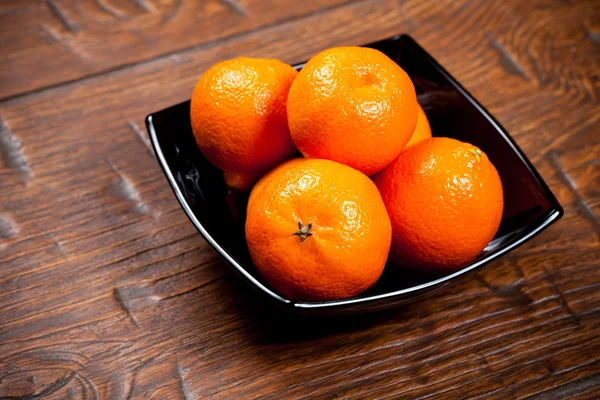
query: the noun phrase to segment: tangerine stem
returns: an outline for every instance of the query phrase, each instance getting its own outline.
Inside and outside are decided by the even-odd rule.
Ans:
[[[480,161],[481,157],[481,155],[482,155],[480,150],[478,149],[474,149],[470,151],[474,154],[478,161]]]
[[[296,235],[300,237],[300,242],[303,243],[308,237],[313,235],[312,230],[311,232],[312,224],[312,223],[306,224],[308,225],[303,225],[301,221],[298,221],[298,231],[294,232],[292,236]]]

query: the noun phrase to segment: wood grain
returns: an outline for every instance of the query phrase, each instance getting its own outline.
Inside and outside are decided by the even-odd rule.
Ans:
[[[291,2],[280,0],[266,2],[259,0],[213,0],[207,1],[185,0],[51,0],[37,1],[27,0],[16,6],[10,3],[0,5],[0,31],[2,35],[4,56],[0,60],[0,99],[79,79],[170,54],[174,52],[201,46],[209,47],[215,45],[221,40],[287,21],[297,19],[323,9],[340,6],[345,0],[330,0],[315,2]],[[41,64],[50,73],[40,74],[38,69]]]
[[[0,398],[90,399],[313,398],[325,399],[434,398],[594,398],[600,373],[600,165],[600,55],[597,38],[600,31],[600,10],[595,1],[451,1],[385,0],[310,2],[132,0],[34,1],[4,1],[0,7],[0,34],[7,47],[0,71],[0,157]],[[565,209],[564,219],[531,241],[445,292],[413,306],[370,315],[326,320],[292,320],[263,302],[223,264],[192,227],[174,198],[148,144],[142,121],[148,113],[188,99],[199,74],[217,61],[239,55],[275,57],[290,63],[302,61],[325,47],[369,42],[403,32],[409,32],[497,117],[536,166]]]

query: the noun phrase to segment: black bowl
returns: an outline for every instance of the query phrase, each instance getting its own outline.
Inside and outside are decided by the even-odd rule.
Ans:
[[[421,275],[399,271],[393,268],[387,268],[377,283],[365,293],[349,299],[321,302],[298,302],[289,300],[267,285],[255,268],[249,256],[244,234],[245,213],[247,194],[231,191],[225,186],[221,172],[206,160],[196,146],[189,120],[189,101],[168,108],[149,115],[146,123],[157,158],[181,206],[196,228],[221,257],[247,282],[259,292],[286,310],[308,315],[341,314],[380,310],[404,304],[430,294],[516,248],[559,219],[563,213],[562,207],[529,161],[499,123],[453,78],[423,49],[408,35],[400,35],[365,46],[378,49],[397,62],[411,77],[416,87],[419,100],[428,116],[434,136],[438,134],[474,144],[486,153],[497,168],[503,184],[505,200],[503,219],[497,235],[476,260],[452,274]]]

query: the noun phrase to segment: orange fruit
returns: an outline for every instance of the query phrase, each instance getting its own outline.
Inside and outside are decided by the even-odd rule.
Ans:
[[[292,158],[280,164],[271,170],[257,181],[250,193],[248,200],[247,208],[249,208],[251,204],[259,193],[263,190],[268,181],[270,181],[271,177],[283,170],[289,168],[302,162],[305,158]]]
[[[495,235],[501,222],[503,209],[503,190],[499,175],[485,153],[473,145],[448,138],[430,138],[408,147],[390,165],[373,179],[379,189],[391,219],[393,234],[390,260],[397,264],[427,271],[449,271],[462,266],[476,258]]]
[[[199,79],[192,94],[190,113],[191,124],[196,141],[202,153],[210,162],[223,171],[225,180],[228,186],[241,190],[247,190],[255,180],[266,171],[292,155],[295,149],[289,134],[286,111],[287,98],[290,87],[298,72],[292,67],[278,60],[241,57],[220,62],[208,69]]]
[[[311,58],[298,75],[290,89],[287,106],[289,127],[292,140],[305,157],[329,159],[348,165],[368,175],[379,171],[392,161],[406,145],[414,131],[417,120],[417,99],[412,81],[402,68],[381,52],[375,49],[349,46],[328,49]]]
[[[432,133],[428,119],[423,109],[419,103],[418,106],[418,114],[416,126],[414,131],[409,141],[406,146],[407,147],[418,142],[432,137]]]
[[[380,276],[386,263],[391,241],[391,227],[389,217],[377,188],[367,176],[352,168],[330,160],[314,159],[305,159],[292,165],[276,170],[251,203],[248,211],[245,229],[247,242],[251,257],[257,269],[271,287],[292,300],[329,300],[345,298],[359,294],[374,284]]]

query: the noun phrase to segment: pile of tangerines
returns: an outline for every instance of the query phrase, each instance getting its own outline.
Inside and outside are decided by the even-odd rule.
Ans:
[[[404,70],[380,51],[362,47],[337,47],[318,53],[298,72],[289,65],[274,59],[236,58],[215,64],[200,77],[193,92],[190,115],[194,136],[203,155],[223,172],[226,184],[236,190],[250,190],[245,229],[249,251],[256,268],[270,286],[291,300],[328,300],[352,297],[371,287],[380,277],[387,263],[389,268],[404,268],[428,272],[456,270],[476,258],[493,238],[501,222],[503,207],[503,190],[498,173],[484,152],[471,144],[444,137],[441,131],[433,139],[427,117],[417,100],[414,85]],[[290,158],[299,151],[304,157]]]

